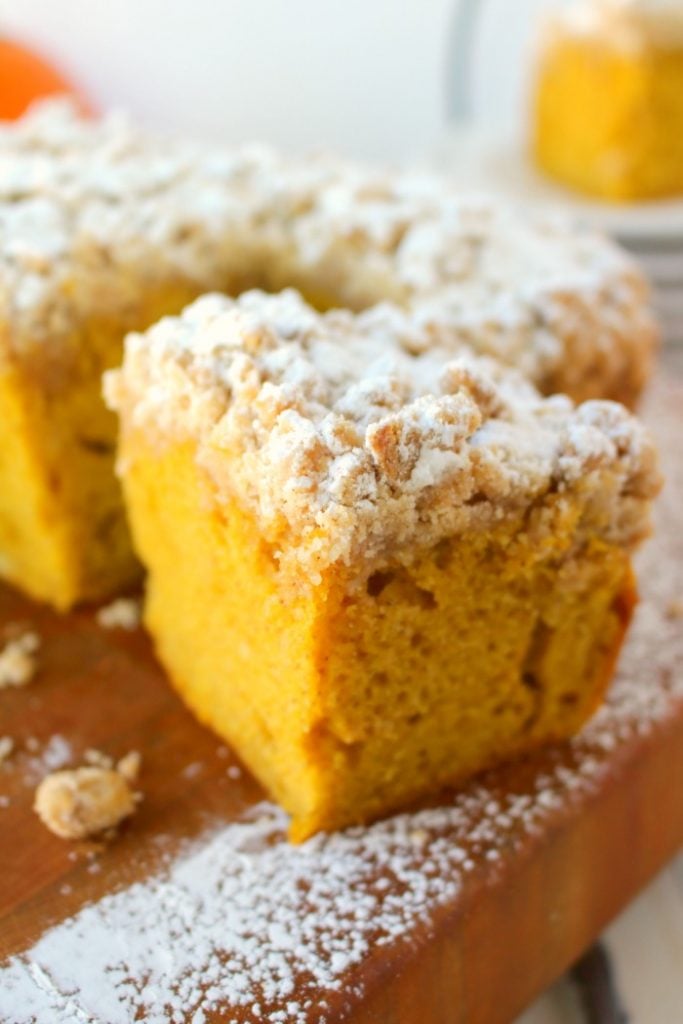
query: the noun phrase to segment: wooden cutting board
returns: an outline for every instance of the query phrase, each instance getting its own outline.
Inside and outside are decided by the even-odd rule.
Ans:
[[[481,778],[466,789],[378,825],[294,848],[283,838],[283,818],[226,747],[195,722],[172,693],[142,631],[103,630],[90,609],[63,618],[0,587],[0,638],[20,625],[34,629],[42,639],[37,676],[26,688],[0,691],[0,734],[13,738],[16,750],[0,768],[0,986],[0,1019],[8,1024],[84,1024],[230,1021],[289,1024],[355,1021],[406,1024],[507,1024],[535,995],[560,975],[683,843],[683,536],[679,510],[683,497],[683,365],[672,355],[648,396],[646,415],[660,440],[669,481],[658,510],[657,533],[640,560],[642,604],[608,704],[575,742]],[[64,842],[49,834],[31,809],[35,784],[52,768],[81,763],[88,747],[118,757],[133,749],[142,753],[142,806],[114,840],[105,844]]]

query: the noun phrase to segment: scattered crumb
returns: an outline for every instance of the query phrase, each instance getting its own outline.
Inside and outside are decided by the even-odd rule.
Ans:
[[[0,794],[0,808],[4,809],[10,806],[10,798],[4,794]]]
[[[12,753],[14,749],[14,742],[9,736],[2,736],[0,739],[0,764],[8,758]]]
[[[130,631],[134,630],[139,626],[141,618],[141,608],[140,601],[135,598],[119,598],[98,610],[96,617],[98,624],[105,629],[121,629]]]
[[[683,618],[683,599],[674,599],[669,602],[666,610],[666,614],[669,619],[678,619]]]
[[[0,653],[0,689],[7,687],[19,687],[28,684],[35,675],[36,667],[36,654],[40,645],[40,637],[35,633],[30,631],[8,641]]]
[[[203,769],[203,763],[196,761],[188,763],[182,770],[181,774],[184,779],[189,780],[197,778],[201,773]]]
[[[34,808],[46,827],[62,839],[81,839],[100,834],[114,827],[134,812],[140,796],[134,792],[127,774],[136,773],[139,766],[139,754],[128,754],[116,769],[94,765],[86,765],[79,768],[54,772],[43,779],[36,791]]]
[[[139,775],[141,763],[141,754],[137,751],[131,751],[120,759],[117,765],[117,771],[130,785],[137,781]]]
[[[226,773],[230,779],[236,780],[242,777],[242,771],[238,765],[232,765],[228,768]]]
[[[88,748],[84,754],[84,760],[87,765],[109,769],[113,768],[113,759],[108,755],[94,748]]]

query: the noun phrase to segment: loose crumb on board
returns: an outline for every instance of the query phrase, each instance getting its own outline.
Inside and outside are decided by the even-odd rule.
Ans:
[[[116,768],[93,764],[54,772],[45,777],[37,788],[34,805],[36,812],[48,829],[62,839],[84,839],[107,832],[133,813],[141,796],[132,789],[139,770],[140,758],[136,752],[131,752],[119,762]]]
[[[0,689],[11,687],[20,687],[30,683],[35,674],[37,666],[37,660],[36,656],[40,646],[40,638],[35,632],[27,631],[8,641],[0,651]]]
[[[113,758],[99,750],[93,748],[89,748],[84,752],[83,759],[87,765],[102,768],[111,769],[114,764]]]
[[[96,614],[96,620],[101,627],[107,629],[120,629],[132,631],[139,627],[141,619],[141,605],[139,600],[135,598],[119,598],[100,608]]]
[[[10,757],[14,749],[14,742],[12,738],[8,736],[0,736],[0,764],[1,764]]]
[[[131,751],[120,759],[117,765],[117,771],[130,785],[134,784],[137,780],[140,772],[141,762],[141,754],[137,751]]]

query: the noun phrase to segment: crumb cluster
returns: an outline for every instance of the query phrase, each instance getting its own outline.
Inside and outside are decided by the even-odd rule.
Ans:
[[[138,598],[118,598],[97,610],[96,619],[99,625],[106,629],[122,629],[128,631],[133,631],[140,625],[141,615],[141,606]]]
[[[133,788],[139,771],[140,756],[135,752],[128,753],[115,767],[105,755],[90,751],[89,763],[78,768],[53,772],[45,777],[37,788],[34,805],[36,812],[48,829],[61,838],[72,840],[97,836],[114,828],[135,811],[140,796]]]
[[[0,690],[9,687],[20,687],[29,684],[35,675],[37,665],[37,655],[40,645],[40,638],[35,632],[27,631],[8,641],[0,651]]]

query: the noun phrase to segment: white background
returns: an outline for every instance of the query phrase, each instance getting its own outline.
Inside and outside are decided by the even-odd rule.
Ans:
[[[220,136],[231,142],[261,139],[292,148],[322,144],[359,156],[397,160],[423,154],[443,132],[452,69],[449,60],[457,0],[0,0],[0,30],[37,45],[74,76],[101,108],[117,104],[130,109],[142,122],[201,135]],[[476,78],[479,103],[491,117],[506,121],[519,109],[524,49],[537,11],[550,0],[487,0],[481,25]]]

